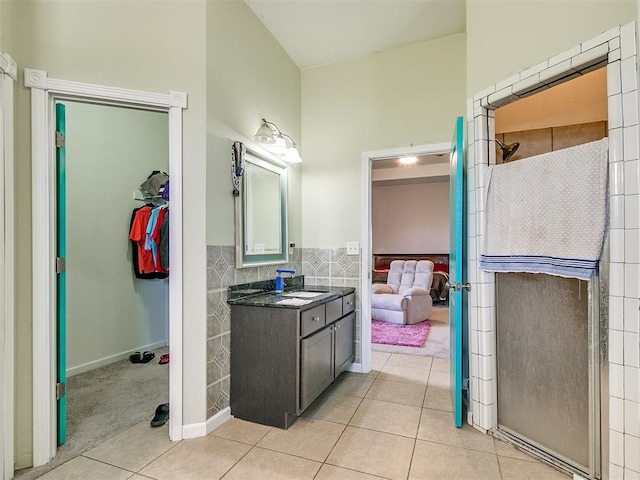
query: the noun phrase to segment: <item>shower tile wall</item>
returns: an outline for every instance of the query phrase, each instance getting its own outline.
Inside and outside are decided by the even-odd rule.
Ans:
[[[306,285],[341,286],[352,286],[359,290],[361,261],[360,255],[347,255],[345,248],[302,249],[295,248],[288,264],[263,267],[253,267],[239,269],[235,267],[235,246],[207,246],[207,253],[207,419],[229,406],[230,377],[230,309],[227,303],[227,288],[231,285],[276,278],[276,268],[290,268],[304,275]],[[357,292],[356,331],[356,362],[360,361],[359,331],[360,332],[359,294]]]
[[[492,298],[481,293],[495,287],[495,275],[479,269],[479,262],[485,225],[484,218],[487,179],[491,166],[496,164],[495,150],[487,144],[495,135],[494,109],[507,104],[513,99],[526,96],[553,83],[551,76],[561,59],[570,59],[572,69],[585,73],[598,66],[607,66],[609,160],[610,252],[609,339],[609,479],[640,479],[640,362],[639,315],[640,301],[638,239],[640,235],[640,146],[638,128],[638,91],[636,34],[635,23],[610,30],[584,43],[578,48],[553,57],[475,95],[468,103],[468,175],[469,273],[471,285],[469,314],[471,355],[471,382],[473,422],[478,428],[489,430],[497,427],[496,380],[490,369],[479,369],[482,361],[495,363],[495,341],[480,341],[489,336],[495,340],[495,304]],[[490,394],[481,396],[479,386],[488,384]],[[487,315],[491,316],[494,322],[479,322]]]
[[[608,135],[606,121],[588,123],[520,131],[496,134],[496,138],[505,144],[519,142],[520,146],[515,154],[511,158],[511,162],[521,159],[598,140]],[[502,164],[501,153],[496,143],[496,164]]]

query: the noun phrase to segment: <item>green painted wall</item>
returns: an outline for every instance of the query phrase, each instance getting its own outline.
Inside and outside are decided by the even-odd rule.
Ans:
[[[0,52],[4,53],[8,53],[13,56],[12,52],[14,45],[14,0],[2,0],[0,3]]]
[[[297,143],[304,157],[304,150],[301,139],[301,116],[300,71],[243,0],[209,1],[207,11],[207,231],[207,245],[234,245],[234,208],[230,170],[230,148],[233,141],[240,140],[250,148],[260,149],[249,140],[260,126],[262,117],[275,123],[283,132],[291,136]],[[300,198],[300,166],[289,166],[289,232],[291,241],[299,244],[301,233]]]
[[[67,247],[66,266],[67,288],[67,370],[71,375],[120,359],[123,353],[148,350],[166,345],[168,338],[168,311],[169,301],[168,280],[148,280],[135,278],[132,267],[132,245],[127,241],[132,210],[142,206],[144,202],[134,200],[134,192],[141,198],[139,186],[153,170],[168,171],[168,115],[163,113],[70,102],[64,102],[66,107],[66,139]]]
[[[206,169],[206,5],[205,0],[141,2],[134,0],[96,0],[91,2],[28,0],[15,3],[15,38],[13,55],[21,70],[26,67],[44,70],[53,78],[163,93],[182,91],[189,93],[188,107],[183,116],[184,197],[184,230],[189,233],[184,238],[184,317],[190,320],[184,324],[184,371],[184,401],[183,417],[186,424],[204,422],[206,414],[206,246],[205,238],[206,186],[204,173]],[[32,400],[31,395],[31,244],[30,91],[22,86],[22,75],[17,83],[16,114],[16,219],[17,278],[16,291],[16,467],[31,465]]]
[[[628,23],[637,19],[637,0],[601,0],[583,1],[561,0],[523,0],[513,1],[489,0],[467,1],[467,96],[471,97],[476,93],[523,70],[577,45],[615,26]]]
[[[346,241],[360,241],[362,227],[362,153],[368,151],[433,143],[450,142],[456,116],[465,114],[465,35],[460,34],[389,50],[362,58],[321,67],[304,70],[302,76],[303,136],[306,152],[303,165],[302,192],[303,225],[302,242],[304,247],[345,247]]]

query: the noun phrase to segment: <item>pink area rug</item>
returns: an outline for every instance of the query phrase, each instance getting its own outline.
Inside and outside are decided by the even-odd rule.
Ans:
[[[430,325],[429,321],[425,321],[411,325],[400,325],[387,322],[372,320],[372,343],[394,345],[416,347],[422,347],[426,340],[429,331]]]

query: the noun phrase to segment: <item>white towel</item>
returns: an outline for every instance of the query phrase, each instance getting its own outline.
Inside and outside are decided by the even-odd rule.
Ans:
[[[601,140],[493,167],[487,192],[485,236],[480,265],[483,270],[497,272],[520,272],[541,273],[589,280],[599,260],[607,224],[607,171],[608,167],[607,138]]]

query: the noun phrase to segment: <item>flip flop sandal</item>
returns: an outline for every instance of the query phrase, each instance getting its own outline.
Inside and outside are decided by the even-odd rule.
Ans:
[[[142,357],[140,352],[135,352],[128,356],[131,363],[141,363],[142,361]]]
[[[162,355],[161,355],[159,360],[159,364],[165,364],[169,363],[169,354],[164,354]]]
[[[169,403],[164,403],[166,404],[161,404],[156,408],[155,415],[151,421],[150,424],[151,427],[158,427],[164,424],[168,421],[169,417]]]
[[[155,359],[155,353],[147,351],[146,350],[143,354],[141,359],[139,363],[146,363],[150,362],[154,357]]]

